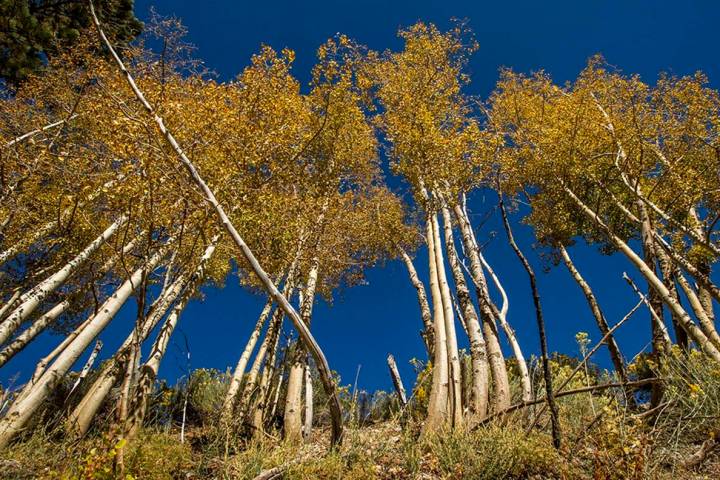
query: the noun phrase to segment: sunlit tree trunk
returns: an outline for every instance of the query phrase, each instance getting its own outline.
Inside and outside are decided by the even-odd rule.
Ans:
[[[303,427],[303,436],[306,441],[309,440],[312,431],[313,419],[313,388],[310,364],[306,359],[304,374],[305,397]]]
[[[21,324],[25,320],[29,317],[48,295],[52,293],[60,286],[111,236],[126,220],[126,216],[122,216],[114,222],[99,236],[89,244],[86,248],[54,274],[44,280],[20,297],[19,304],[0,325],[0,344],[5,342]]]
[[[437,271],[436,255],[434,254],[435,246],[431,215],[428,215],[426,223],[426,240],[428,249],[429,269],[429,283],[433,308],[434,342],[434,362],[432,366],[432,384],[429,397],[427,418],[423,427],[423,433],[431,433],[443,429],[448,423],[449,377],[449,366],[447,350],[446,331],[443,306]]]
[[[225,418],[229,420],[232,416],[235,400],[239,391],[249,360],[268,317],[272,311],[273,301],[269,297],[254,327],[230,379],[230,384],[223,403],[222,412]]]
[[[476,420],[483,420],[487,414],[489,389],[489,369],[485,341],[483,337],[477,313],[468,289],[455,246],[450,215],[448,208],[443,208],[442,212],[444,223],[445,242],[449,264],[453,275],[458,302],[464,319],[465,327],[470,343],[470,351],[472,364],[471,412],[476,416]]]
[[[516,360],[518,367],[522,389],[522,397],[523,401],[529,401],[533,399],[533,391],[528,366],[514,330],[507,320],[507,313],[509,309],[509,301],[505,290],[494,271],[484,257],[481,251],[478,251],[478,255],[484,268],[487,270],[488,274],[493,281],[501,295],[503,303],[499,311],[494,303],[490,302],[490,307],[505,333]]]
[[[387,362],[393,383],[395,389],[400,403],[401,409],[405,407],[407,403],[407,398],[405,389],[401,378],[394,358],[392,354],[389,354],[387,358]]]
[[[460,427],[463,423],[462,392],[462,383],[460,363],[455,323],[455,318],[450,290],[447,279],[438,219],[437,215],[433,215],[432,222],[437,271],[443,307],[446,332],[447,352],[450,369],[449,373],[450,411],[452,427]]]
[[[329,397],[329,409],[332,422],[331,439],[331,445],[338,445],[342,439],[342,412],[336,387],[326,358],[324,354],[300,316],[287,299],[276,287],[230,220],[225,211],[210,188],[200,175],[194,164],[186,155],[171,132],[166,127],[163,119],[159,116],[140,90],[134,80],[103,31],[91,0],[89,4],[91,17],[101,39],[120,69],[132,91],[147,113],[152,119],[168,145],[174,150],[178,158],[191,177],[193,181],[203,193],[206,200],[215,210],[218,221],[227,232],[248,263],[251,269],[260,280],[268,293],[291,320],[300,337],[308,350],[313,356],[324,388]]]
[[[582,290],[591,311],[600,331],[603,335],[607,335],[610,328],[604,315],[590,286],[577,269],[565,247],[558,243],[558,247],[564,263],[573,278]],[[626,382],[627,378],[625,363],[621,352],[615,340],[613,335],[609,335],[606,342],[611,359],[616,372],[621,381]]]
[[[201,284],[205,274],[205,267],[215,251],[219,236],[215,236],[211,241],[200,260],[198,266],[184,289],[182,296],[168,315],[153,344],[147,360],[142,367],[136,393],[133,397],[131,407],[131,413],[127,437],[132,438],[143,423],[147,409],[147,403],[156,381],[161,362],[166,352],[169,341],[175,329],[180,317],[188,302]]]
[[[139,284],[145,274],[152,271],[165,254],[165,250],[161,249],[150,258],[147,263],[139,268],[105,302],[91,320],[74,339],[58,356],[51,366],[40,376],[29,391],[18,401],[13,404],[4,418],[0,422],[0,449],[5,448],[13,437],[22,429],[43,401],[72,366],[93,339],[105,328]]]
[[[48,326],[55,322],[56,319],[63,314],[70,305],[69,301],[63,300],[34,321],[31,326],[26,329],[4,348],[0,352],[0,367],[6,364],[12,357],[23,349],[31,341]]]
[[[283,421],[284,435],[285,440],[292,442],[297,442],[302,439],[302,394],[303,382],[305,374],[306,351],[297,344],[293,362],[288,375],[288,382]],[[305,324],[309,329],[312,316],[319,270],[319,258],[315,257],[312,262],[303,292],[303,298],[301,308],[302,318]]]
[[[145,341],[149,335],[165,314],[170,306],[180,295],[187,282],[187,276],[179,275],[167,289],[160,294],[158,298],[153,304],[147,317],[139,332],[133,329],[113,357],[104,364],[96,379],[86,392],[84,396],[71,412],[66,422],[66,431],[75,436],[79,437],[85,435],[95,415],[120,377],[126,367],[129,351],[137,337],[141,343]]]
[[[693,321],[688,314],[670,293],[663,283],[645,263],[622,239],[615,235],[596,213],[577,197],[573,191],[563,183],[562,186],[569,198],[573,200],[584,214],[606,233],[608,238],[631,262],[652,285],[655,290],[659,293],[663,301],[677,316],[682,326],[688,334],[708,356],[720,363],[720,351],[713,345],[702,331]]]
[[[510,405],[510,389],[507,371],[499,340],[497,328],[492,309],[486,281],[479,256],[479,248],[473,237],[469,220],[459,205],[454,205],[454,212],[460,228],[463,246],[470,263],[470,272],[476,288],[487,351],[489,365],[492,376],[493,393],[490,406],[493,411],[498,412],[507,409]]]
[[[34,339],[50,325],[52,324],[69,308],[70,304],[68,300],[63,300],[32,322],[32,324],[19,335],[0,352],[0,368],[6,363],[15,355],[23,349]],[[100,272],[108,272],[121,256],[116,254],[105,263],[100,270]],[[127,253],[134,247],[135,241],[133,240],[126,245],[123,249],[123,254]]]

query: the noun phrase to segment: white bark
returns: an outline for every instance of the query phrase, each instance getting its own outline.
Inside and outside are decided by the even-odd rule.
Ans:
[[[263,269],[250,249],[232,223],[212,191],[200,175],[194,165],[186,155],[172,134],[166,127],[162,118],[158,115],[137,86],[132,76],[126,68],[102,30],[91,0],[89,2],[91,16],[99,35],[123,74],[128,84],[169,145],[176,153],[180,161],[216,212],[219,222],[228,233],[253,271],[263,284],[266,290],[290,319],[306,347],[313,356],[316,363],[323,386],[329,397],[329,407],[332,421],[331,442],[333,446],[342,442],[342,412],[335,384],[326,357],[298,313],[283,294],[278,289]]]
[[[223,404],[223,414],[228,419],[231,417],[237,394],[239,391],[248,363],[264,325],[272,309],[273,303],[270,297],[264,307],[261,313],[233,372],[230,382]]]
[[[434,337],[435,343],[432,369],[432,384],[428,404],[428,414],[423,429],[423,434],[435,432],[444,428],[448,422],[449,374],[449,369],[445,323],[442,299],[438,279],[434,237],[431,217],[429,214],[426,223],[426,239],[428,250],[429,272],[429,283],[433,308],[433,315]]]
[[[720,363],[720,351],[709,340],[693,321],[689,315],[670,293],[665,285],[645,263],[623,240],[613,233],[597,214],[580,200],[571,189],[562,182],[562,187],[568,195],[578,206],[583,213],[597,224],[604,231],[610,240],[634,265],[658,293],[664,302],[676,315],[682,326],[688,334],[708,356]]]
[[[479,248],[472,232],[472,228],[466,214],[459,205],[454,205],[454,212],[460,228],[464,249],[470,261],[470,272],[475,286],[479,304],[488,359],[493,381],[492,410],[496,412],[506,410],[510,405],[510,389],[507,370],[499,341],[499,337],[485,277],[483,272],[479,254]]]
[[[5,448],[13,437],[18,434],[47,396],[72,366],[93,339],[105,328],[139,284],[144,274],[153,270],[165,253],[164,249],[159,251],[143,266],[137,269],[133,274],[102,306],[99,311],[73,340],[67,346],[48,369],[37,380],[29,391],[11,406],[6,415],[0,422],[0,449]]]
[[[109,237],[113,235],[118,228],[126,222],[127,218],[123,215],[114,222],[99,236],[74,258],[54,274],[42,281],[35,287],[21,296],[19,301],[20,305],[14,310],[0,326],[0,344],[5,342],[21,324],[24,320],[28,318],[47,296],[51,294],[69,278]]]
[[[392,354],[388,354],[387,361],[391,376],[392,381],[399,399],[401,408],[404,408],[407,404],[407,398],[405,389],[401,378],[394,358]]]
[[[128,352],[135,340],[139,339],[140,343],[144,342],[186,285],[186,276],[180,275],[158,298],[151,307],[148,315],[139,332],[136,331],[137,326],[130,332],[111,360],[105,363],[95,381],[87,391],[84,396],[69,415],[66,424],[66,430],[76,436],[83,436],[89,428],[92,420],[113,387],[119,379],[122,371],[123,360],[127,358]]]
[[[0,368],[4,365],[16,354],[20,351],[41,332],[48,326],[53,323],[59,316],[63,314],[70,305],[69,300],[64,300],[57,304],[47,312],[35,320],[31,325],[0,351]]]

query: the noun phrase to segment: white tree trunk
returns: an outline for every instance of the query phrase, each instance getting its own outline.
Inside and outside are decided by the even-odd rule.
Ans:
[[[143,266],[137,269],[129,279],[125,281],[101,307],[99,311],[40,377],[26,394],[12,405],[4,418],[0,422],[0,449],[5,448],[13,437],[20,432],[30,418],[40,405],[95,337],[105,328],[132,293],[134,289],[140,282],[144,274],[153,270],[166,252],[162,248]]]
[[[97,378],[70,414],[66,422],[66,430],[79,437],[85,435],[90,426],[92,420],[113,387],[118,381],[122,372],[122,368],[128,352],[137,337],[143,343],[171,305],[180,294],[186,284],[186,276],[180,275],[175,280],[158,298],[153,304],[147,317],[139,332],[134,328],[128,335],[111,360],[106,362]]]
[[[19,301],[20,305],[14,310],[0,326],[0,345],[8,339],[24,320],[28,318],[47,296],[54,292],[61,285],[113,234],[128,219],[123,215],[114,222],[99,236],[74,258],[58,271],[21,296]]]
[[[511,402],[509,380],[503,354],[500,346],[498,333],[487,285],[479,255],[479,248],[475,240],[469,220],[465,213],[459,205],[455,205],[453,209],[460,228],[463,245],[470,262],[470,273],[475,285],[479,304],[490,369],[493,381],[493,394],[491,400],[491,409],[495,412],[503,411],[509,407]]]
[[[670,293],[666,286],[645,263],[622,239],[615,235],[596,213],[577,197],[571,189],[562,183],[562,187],[568,195],[578,206],[584,214],[598,225],[605,232],[609,239],[634,265],[658,293],[664,302],[675,314],[688,334],[708,356],[720,363],[720,352],[694,322],[688,314]]]
[[[284,438],[291,442],[299,442],[302,438],[302,391],[306,360],[306,352],[298,342],[294,356],[294,360],[288,376],[288,383],[283,422],[284,426]],[[309,328],[314,301],[319,269],[319,260],[316,256],[312,262],[303,293],[303,300],[301,308],[303,322]]]
[[[303,436],[306,441],[309,440],[312,431],[313,419],[313,389],[311,371],[309,362],[306,361],[304,378],[305,382],[305,412],[303,428]]]
[[[6,364],[13,356],[19,352],[50,324],[54,323],[57,318],[64,313],[70,305],[69,300],[64,300],[56,305],[33,322],[31,326],[26,329],[4,348],[0,353],[0,367]]]
[[[271,312],[273,304],[272,298],[269,297],[264,307],[248,340],[230,379],[230,384],[226,393],[223,405],[223,415],[229,420],[232,416],[233,408],[235,404],[235,400],[240,389],[247,365],[260,335],[268,317]]]
[[[433,308],[433,321],[435,346],[434,347],[434,362],[432,366],[432,384],[428,404],[428,414],[423,429],[423,435],[433,433],[445,428],[448,422],[449,378],[449,369],[446,334],[442,295],[440,290],[437,269],[434,238],[431,214],[426,221],[426,239],[428,250],[429,272],[429,283]]]
[[[401,247],[399,251],[408,271],[411,282],[416,290],[422,318],[424,329],[421,333],[428,355],[428,359],[432,362],[434,347],[432,315],[424,285],[420,279],[409,255]]]

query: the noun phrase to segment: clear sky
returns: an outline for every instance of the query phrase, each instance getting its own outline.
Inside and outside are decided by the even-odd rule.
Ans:
[[[376,50],[401,48],[396,31],[420,20],[447,27],[451,18],[467,19],[481,47],[469,65],[472,82],[467,92],[486,97],[492,90],[502,66],[522,72],[544,69],[558,82],[573,80],[590,56],[599,53],[625,72],[640,74],[645,81],[653,82],[661,71],[682,75],[704,70],[715,88],[720,87],[720,64],[717,50],[720,3],[712,1],[587,1],[557,2],[406,1],[264,2],[149,0],[136,0],[136,16],[146,20],[151,5],[162,15],[177,15],[189,29],[189,41],[198,47],[197,56],[224,81],[235,77],[264,42],[277,49],[288,47],[296,51],[295,75],[306,84],[317,46],[339,31]],[[337,293],[333,306],[321,302],[314,313],[313,330],[330,363],[346,384],[352,382],[360,364],[359,386],[368,390],[392,388],[384,358],[393,352],[408,388],[414,379],[410,358],[424,359],[424,349],[418,331],[421,326],[416,297],[403,264],[392,262],[367,271],[368,284]],[[224,290],[206,289],[204,302],[194,302],[186,309],[159,374],[172,382],[185,370],[184,336],[189,341],[192,368],[211,367],[223,370],[235,364],[265,300],[243,292],[232,278]],[[536,268],[548,330],[549,349],[576,355],[575,333],[587,331],[593,341],[601,338],[580,290],[562,266],[547,270],[532,247],[532,232],[515,217],[513,223],[519,243]],[[514,327],[527,357],[539,350],[528,279],[507,243],[496,215],[479,231],[479,240],[488,241],[486,255],[510,295],[509,320]],[[570,251],[582,273],[592,286],[611,324],[619,320],[638,300],[620,277],[625,268],[644,289],[640,278],[623,258],[601,256],[595,249],[579,245]],[[21,382],[33,371],[34,363],[60,341],[58,336],[44,335],[0,370],[0,381],[5,384],[17,372]],[[625,356],[631,358],[650,341],[648,313],[644,310],[620,329],[617,338]],[[129,304],[102,335],[104,356],[111,354],[132,328],[135,306]],[[478,222],[497,202],[496,196],[481,192],[471,198],[470,206]],[[421,250],[415,263],[422,277],[426,278],[427,256]],[[610,367],[606,352],[600,352],[595,360],[602,366]]]

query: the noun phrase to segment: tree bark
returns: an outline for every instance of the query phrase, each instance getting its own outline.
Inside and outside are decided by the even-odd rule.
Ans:
[[[284,439],[290,442],[299,442],[302,438],[302,391],[306,360],[306,351],[297,344],[293,362],[288,377],[288,382],[283,422]],[[303,294],[301,309],[303,321],[309,330],[314,302],[319,270],[319,258],[315,257],[311,264]]]
[[[564,263],[573,278],[582,290],[591,311],[600,331],[603,335],[607,335],[609,331],[609,325],[590,286],[580,273],[574,264],[566,248],[559,243],[557,246],[561,254]],[[627,376],[624,359],[620,350],[613,336],[609,335],[606,342],[615,370],[622,382],[627,382]]]
[[[493,394],[491,398],[490,410],[499,411],[506,409],[510,404],[510,389],[507,371],[502,351],[500,346],[499,337],[487,285],[479,255],[479,248],[475,240],[469,220],[459,205],[455,205],[453,209],[460,228],[463,247],[470,261],[470,272],[476,289],[487,352],[493,383]]]
[[[336,387],[328,364],[324,354],[310,332],[303,323],[300,316],[287,299],[277,288],[262,268],[254,255],[231,222],[225,211],[216,198],[213,192],[202,178],[194,165],[186,155],[172,134],[166,127],[162,118],[158,115],[139,89],[133,78],[112,46],[102,29],[95,13],[93,3],[89,0],[89,4],[92,18],[101,39],[120,69],[137,99],[141,102],[147,113],[153,120],[168,144],[176,153],[181,163],[187,170],[193,181],[204,194],[206,200],[214,208],[219,222],[228,233],[253,271],[261,281],[269,295],[273,297],[278,305],[289,317],[306,347],[314,357],[323,386],[329,398],[329,408],[332,421],[331,446],[340,445],[342,438],[342,413]]]
[[[5,343],[23,321],[27,319],[42,302],[61,285],[111,236],[128,219],[123,215],[110,226],[75,257],[58,271],[21,296],[19,300],[20,305],[14,309],[0,325],[0,344]]]
[[[101,307],[99,311],[67,346],[48,369],[37,380],[22,398],[15,402],[8,411],[5,417],[0,420],[0,449],[5,448],[16,434],[20,432],[30,418],[40,405],[95,337],[105,328],[139,284],[143,276],[148,272],[152,271],[166,253],[164,248],[152,255],[147,263],[136,270]]]
[[[438,279],[436,257],[434,253],[435,245],[431,215],[428,215],[426,223],[426,240],[428,249],[429,269],[429,283],[433,308],[433,331],[435,343],[434,350],[434,362],[432,366],[432,384],[429,397],[427,418],[423,427],[423,434],[432,433],[443,429],[448,423],[449,377],[449,370],[444,311]]]
[[[608,238],[631,262],[652,285],[660,295],[663,301],[677,316],[682,326],[688,334],[708,356],[716,361],[720,362],[720,351],[715,347],[682,307],[672,296],[660,279],[654,274],[640,257],[600,219],[598,215],[576,196],[574,192],[561,181],[562,187],[566,193],[578,206],[582,212],[600,228],[605,232]]]
[[[447,279],[438,219],[437,215],[433,215],[432,222],[434,241],[434,248],[436,259],[436,265],[444,313],[448,359],[450,368],[449,375],[450,406],[451,424],[454,429],[463,425],[462,390],[462,381],[454,313],[451,295]]]
[[[406,392],[401,378],[394,358],[392,354],[388,354],[387,361],[394,387],[398,396],[401,408],[403,408],[407,405],[407,401]]]
[[[556,449],[561,448],[561,436],[558,409],[553,393],[552,380],[545,327],[536,280],[533,269],[515,241],[504,204],[502,191],[498,188],[499,204],[506,233],[510,244],[512,248],[521,262],[528,275],[533,298],[540,341],[540,345],[544,379],[545,383],[546,399],[550,410],[553,444]]]
[[[432,315],[425,288],[417,273],[411,259],[404,249],[399,248],[402,258],[406,266],[412,284],[416,290],[424,328],[420,333],[425,345],[428,356],[428,360],[432,362],[433,358],[434,343],[433,332]]]
[[[468,289],[465,277],[462,271],[455,246],[450,215],[448,208],[443,208],[442,212],[444,223],[445,242],[448,260],[453,276],[459,305],[465,322],[465,327],[470,343],[470,352],[472,364],[472,389],[470,410],[479,421],[486,417],[488,407],[489,381],[489,369],[485,341],[482,334],[478,316]]]

